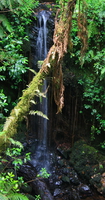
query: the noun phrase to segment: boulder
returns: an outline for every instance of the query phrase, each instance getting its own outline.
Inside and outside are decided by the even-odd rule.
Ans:
[[[105,191],[105,156],[102,155],[98,150],[91,146],[86,144],[86,142],[81,140],[76,142],[75,142],[73,147],[72,148],[70,156],[70,163],[81,177],[87,181],[96,188],[97,188],[97,191],[104,195]]]

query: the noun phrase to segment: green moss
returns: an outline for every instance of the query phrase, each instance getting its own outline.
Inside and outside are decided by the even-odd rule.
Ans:
[[[23,93],[22,97],[21,97],[19,102],[11,112],[9,117],[7,119],[4,125],[3,133],[0,136],[0,146],[1,146],[6,142],[8,142],[8,137],[12,137],[13,135],[17,133],[17,128],[20,121],[24,120],[25,116],[27,116],[27,113],[28,115],[30,109],[31,103],[30,101],[34,99],[35,95],[37,95],[38,90],[40,91],[41,88],[43,83],[43,79],[47,76],[46,75],[45,73],[40,73],[40,70],[39,73],[34,77],[32,81],[29,85],[27,89],[23,91]]]
[[[101,155],[98,151],[98,150],[93,147],[88,145],[83,141],[79,141],[75,143],[72,149],[72,152],[70,156],[70,162],[74,167],[77,172],[82,176],[88,179],[88,180],[95,174],[104,172],[104,168],[102,163],[104,162],[105,158],[105,156]]]

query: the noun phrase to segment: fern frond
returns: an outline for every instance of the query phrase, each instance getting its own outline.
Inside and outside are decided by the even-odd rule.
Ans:
[[[16,3],[16,0],[0,0],[0,8],[1,10],[5,8],[8,8],[12,10],[13,5],[17,4]],[[22,5],[23,1],[21,0],[17,0],[17,3],[21,5]]]
[[[4,31],[2,26],[0,26],[0,37],[1,39],[5,36]]]
[[[7,31],[11,32],[12,30],[12,28],[7,18],[4,14],[0,14],[0,21],[2,22],[3,26],[4,27],[5,27]]]
[[[29,69],[30,71],[36,75],[37,73],[35,70],[31,69]]]
[[[5,0],[1,0],[0,3],[0,7],[1,11],[3,8],[7,8],[7,1]]]
[[[11,143],[12,144],[21,148],[22,150],[23,148],[23,146],[21,142],[17,141],[12,138],[9,138],[9,140]]]
[[[46,98],[45,93],[41,92],[40,91],[38,88],[36,91],[35,89],[36,95],[36,96],[41,97],[42,97]]]
[[[33,196],[29,194],[25,195],[30,199],[28,200],[34,200],[37,199]]]
[[[8,200],[8,197],[4,196],[6,195],[0,194],[0,200]]]
[[[17,193],[13,193],[15,194],[8,195],[8,200],[29,200],[28,197],[23,194]]]
[[[24,2],[21,0],[17,0],[18,3],[21,4]],[[14,0],[14,1],[15,1],[16,0]]]
[[[48,120],[48,117],[44,114],[42,113],[44,112],[39,111],[35,110],[37,111],[32,110],[28,113],[31,115],[33,115],[37,114],[37,115],[42,117]]]
[[[4,180],[0,177],[1,181],[0,179],[0,187],[1,191],[4,191],[6,196],[8,196],[6,195],[11,193],[12,194],[13,193],[12,188],[13,186],[10,181],[4,182],[6,181],[2,181]]]
[[[97,25],[92,21],[91,21],[88,27],[88,37],[94,36],[94,35],[98,33]]]
[[[33,100],[30,100],[31,103],[35,105],[38,103]]]

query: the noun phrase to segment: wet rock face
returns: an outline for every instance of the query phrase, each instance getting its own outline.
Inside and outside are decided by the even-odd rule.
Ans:
[[[104,199],[105,191],[105,182],[104,161],[102,162],[103,155],[102,158],[97,151],[93,148],[87,145],[82,141],[83,142],[79,142],[75,143],[73,148],[68,151],[65,147],[60,150],[58,147],[56,153],[52,153],[50,156],[51,160],[49,161],[50,165],[47,171],[51,174],[49,178],[47,179],[38,179],[37,176],[38,170],[30,161],[29,163],[22,166],[19,171],[19,175],[24,177],[25,180],[28,181],[30,186],[32,190],[32,194],[36,194],[41,196],[41,200],[75,200],[79,200],[83,199],[90,200],[102,200]],[[98,193],[95,197],[93,186],[97,189]],[[97,156],[94,154],[98,153],[99,160],[96,160]],[[89,166],[87,169],[86,161],[86,159]],[[101,196],[98,196],[100,192]],[[67,154],[63,153],[66,151]],[[91,152],[90,150],[92,150],[92,154]],[[67,159],[66,157],[65,155],[67,155]],[[92,189],[91,191],[91,187],[92,185]],[[99,164],[98,162],[100,160]]]
[[[21,166],[18,172],[19,177],[20,176],[23,176],[25,181],[29,182],[29,187],[30,185],[31,189],[29,192],[27,188],[27,193],[30,192],[28,193],[32,192],[35,196],[35,194],[39,195],[40,193],[41,200],[53,200],[53,197],[49,189],[48,188],[47,184],[45,183],[43,179],[39,179],[37,178],[37,174],[35,168],[33,168],[33,166],[29,164],[28,164]],[[24,188],[22,188],[23,190],[24,192]]]
[[[70,155],[70,163],[81,177],[86,179],[92,185],[97,189],[97,191],[104,195],[105,193],[105,161],[105,156],[101,155],[95,148],[88,145],[83,141],[79,141],[75,143],[72,149],[72,151]]]
[[[60,152],[60,154],[66,158],[68,158],[71,151],[70,144],[68,143],[69,144],[65,143],[62,143],[64,144],[60,144],[57,148],[58,152]]]

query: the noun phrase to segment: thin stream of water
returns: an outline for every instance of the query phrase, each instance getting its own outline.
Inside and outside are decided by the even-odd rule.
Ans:
[[[38,145],[37,149],[35,153],[35,156],[34,165],[40,164],[40,168],[44,167],[48,168],[47,166],[49,162],[48,160],[47,147],[47,128],[48,120],[42,117],[39,117],[38,124]],[[38,22],[39,28],[37,40],[36,46],[37,52],[36,51],[38,61],[42,61],[46,58],[48,50],[47,49],[47,35],[48,31],[47,26],[47,22],[49,18],[50,14],[48,11],[42,10],[44,11],[39,12],[38,16]],[[48,116],[48,103],[47,94],[46,97],[42,97],[42,99],[40,103],[40,107],[39,110],[44,114],[47,116]],[[45,80],[43,85],[42,92],[45,93],[46,93],[47,85],[47,81]]]

